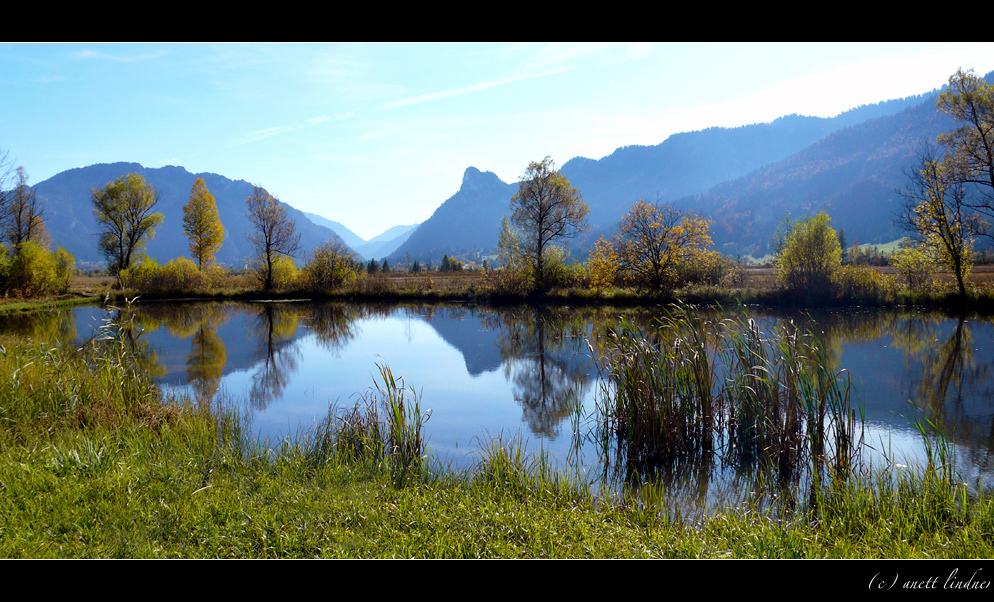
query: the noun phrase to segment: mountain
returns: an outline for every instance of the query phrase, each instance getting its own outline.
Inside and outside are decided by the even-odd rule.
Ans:
[[[387,256],[398,248],[418,226],[418,224],[394,226],[367,241],[347,228],[342,224],[313,213],[303,212],[306,217],[316,224],[326,227],[337,233],[354,252],[364,259],[382,258]]]
[[[906,234],[893,222],[902,202],[899,193],[908,183],[908,172],[915,165],[917,149],[923,140],[935,141],[937,135],[956,126],[952,119],[936,110],[937,90],[917,105],[896,114],[884,116],[837,131],[783,160],[714,187],[705,194],[682,198],[676,204],[713,218],[712,236],[718,249],[726,253],[759,256],[768,254],[770,238],[787,211],[795,220],[825,210],[831,216],[833,228],[844,230],[848,243],[883,243],[895,240]]]
[[[835,133],[927,103],[933,95],[920,95],[858,107],[832,118],[789,115],[768,123],[729,128],[715,128],[672,135],[657,146],[626,146],[599,160],[578,157],[568,161],[559,169],[581,193],[591,210],[588,219],[592,233],[574,242],[574,248],[587,248],[600,233],[610,234],[633,203],[641,199],[671,202],[705,193],[721,183],[740,178],[765,167],[785,160]],[[389,259],[398,259],[409,253],[416,259],[439,259],[444,254],[463,255],[496,247],[500,221],[507,214],[511,196],[517,191],[517,184],[504,183],[493,174],[470,167],[465,171],[459,191],[444,202]]]
[[[317,214],[306,212],[302,212],[306,217],[315,224],[328,228],[340,236],[345,243],[354,250],[366,242],[364,239],[339,222],[331,220]]]
[[[429,219],[422,223],[398,249],[387,257],[391,260],[399,260],[409,252],[416,259],[441,259],[444,254],[459,255],[496,246],[498,229],[501,218],[507,213],[510,198],[518,186],[505,183],[491,172],[483,172],[472,166],[465,170],[459,191],[440,205]]]
[[[420,224],[402,225],[393,227],[355,248],[363,257],[372,258],[382,258],[391,254],[403,244],[417,228]]]
[[[107,264],[98,249],[99,231],[91,203],[91,192],[128,173],[138,173],[159,192],[159,201],[155,209],[165,217],[146,249],[147,254],[161,263],[180,256],[189,257],[189,241],[182,229],[183,206],[188,202],[191,190],[197,177],[203,178],[218,207],[219,217],[225,229],[225,240],[216,257],[218,262],[234,267],[243,267],[253,254],[251,245],[244,235],[252,229],[247,216],[245,200],[254,193],[254,186],[243,180],[234,181],[212,173],[193,174],[181,167],[148,168],[136,163],[119,163],[93,165],[64,171],[32,187],[44,207],[44,218],[55,245],[63,246],[76,256],[77,264],[83,267],[99,267]],[[294,220],[301,238],[301,260],[317,246],[339,236],[330,229],[313,223],[300,211],[286,205],[289,217]]]

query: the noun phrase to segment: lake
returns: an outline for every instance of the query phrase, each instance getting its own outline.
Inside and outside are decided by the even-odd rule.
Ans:
[[[232,408],[241,413],[250,436],[271,443],[309,433],[330,414],[354,404],[373,387],[379,365],[386,365],[421,395],[422,411],[431,411],[424,430],[434,459],[457,468],[471,465],[484,440],[520,436],[534,452],[544,451],[559,466],[573,459],[596,475],[603,457],[593,435],[596,400],[604,391],[595,357],[606,333],[622,315],[649,328],[663,310],[548,307],[471,308],[458,305],[406,305],[291,302],[140,302],[133,307],[146,366],[165,390],[186,396],[197,403]],[[851,376],[852,398],[865,415],[864,462],[910,464],[924,461],[922,437],[913,422],[925,413],[949,440],[956,469],[975,487],[990,481],[994,426],[994,324],[986,320],[953,318],[923,311],[852,308],[831,311],[787,312],[749,307],[722,314],[753,318],[767,326],[790,319],[817,332],[834,362]],[[113,313],[94,306],[3,318],[0,328],[34,339],[82,341]],[[724,479],[720,466],[707,487]]]

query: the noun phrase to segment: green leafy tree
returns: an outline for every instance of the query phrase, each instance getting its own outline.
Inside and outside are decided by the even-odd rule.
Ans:
[[[197,178],[191,190],[190,200],[184,207],[183,228],[190,241],[190,249],[193,257],[201,270],[213,263],[214,257],[222,245],[224,238],[224,229],[220,220],[214,196],[207,189],[203,178]]]
[[[154,209],[158,201],[158,193],[141,175],[133,173],[121,177],[102,188],[91,191],[95,215],[101,230],[99,243],[101,251],[108,260],[111,273],[115,275],[129,268],[139,252],[145,248],[148,241],[154,237],[155,228],[163,222],[162,213],[155,213]]]
[[[514,241],[520,255],[531,265],[534,287],[541,289],[547,286],[547,258],[550,250],[558,241],[574,237],[587,230],[586,219],[589,210],[580,193],[557,169],[551,158],[547,157],[540,162],[531,162],[519,181],[519,190],[511,199],[510,225],[515,229]]]
[[[841,267],[841,248],[836,231],[829,226],[830,218],[825,211],[796,223],[786,219],[773,242],[778,277],[782,286],[788,290],[816,295],[828,295],[831,291],[833,277]]]
[[[255,186],[253,195],[246,199],[249,220],[253,227],[253,231],[245,235],[252,244],[255,250],[260,282],[265,290],[274,290],[277,280],[286,280],[285,274],[290,272],[287,262],[280,260],[285,259],[292,265],[292,257],[299,252],[300,235],[296,230],[296,224],[289,218],[285,205],[260,186]]]

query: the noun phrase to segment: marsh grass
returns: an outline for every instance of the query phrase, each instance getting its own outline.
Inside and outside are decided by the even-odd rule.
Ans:
[[[321,463],[334,456],[344,457],[350,460],[388,467],[395,485],[401,486],[411,477],[421,473],[426,466],[427,450],[424,435],[424,426],[432,412],[421,412],[421,394],[412,387],[406,387],[402,377],[396,378],[387,364],[377,364],[380,377],[352,408],[338,409],[332,406],[327,420],[319,426],[310,451],[312,462]]]
[[[827,353],[813,333],[802,331],[791,322],[777,327],[771,334],[764,334],[758,322],[729,319],[676,304],[648,332],[624,320],[609,336],[603,365],[602,386],[598,407],[601,447],[608,465],[620,466],[627,480],[680,465],[696,464],[708,466],[720,460],[741,470],[761,468],[786,481],[794,481],[802,471],[811,470],[816,480],[824,464],[840,475],[849,470],[859,452],[862,425],[851,402],[848,372],[833,369]]]

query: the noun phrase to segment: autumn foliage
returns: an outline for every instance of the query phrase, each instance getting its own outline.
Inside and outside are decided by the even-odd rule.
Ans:
[[[183,228],[190,241],[190,248],[192,256],[201,270],[213,263],[214,257],[222,245],[224,237],[224,229],[219,216],[214,196],[207,189],[203,178],[198,178],[192,188],[189,202],[184,207]]]

